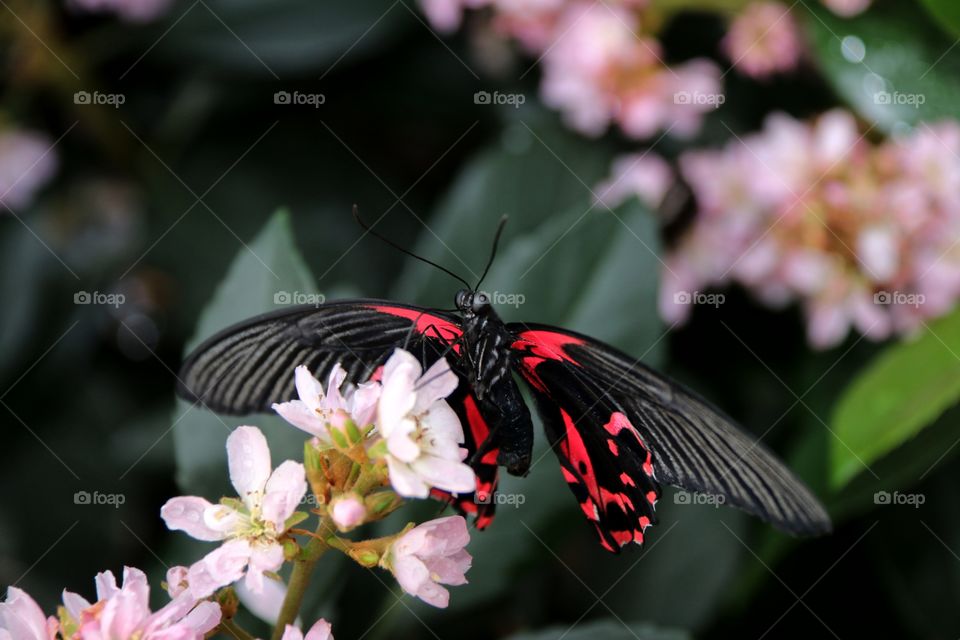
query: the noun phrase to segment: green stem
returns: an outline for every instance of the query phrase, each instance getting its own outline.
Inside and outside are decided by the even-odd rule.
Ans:
[[[220,626],[220,630],[230,637],[236,640],[256,640],[254,636],[238,625],[231,619],[221,621]]]
[[[299,613],[306,590],[312,573],[318,560],[330,548],[323,538],[330,533],[329,523],[324,518],[319,524],[316,531],[318,537],[312,538],[303,551],[302,558],[295,561],[288,585],[288,590],[270,640],[281,640],[286,626],[293,623]]]

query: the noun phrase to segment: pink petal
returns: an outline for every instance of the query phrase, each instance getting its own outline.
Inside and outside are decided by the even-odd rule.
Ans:
[[[310,411],[316,412],[322,408],[323,392],[322,385],[311,373],[308,368],[302,365],[295,368],[295,384],[299,398]]]
[[[271,408],[278,413],[284,420],[302,430],[314,436],[327,440],[328,434],[326,425],[322,419],[304,403],[298,400],[288,401],[290,402],[278,403],[274,403]]]
[[[235,429],[227,439],[227,448],[231,482],[241,498],[245,498],[249,495],[262,492],[271,474],[271,464],[269,447],[263,434],[257,427],[247,426],[240,426]]]
[[[297,510],[307,490],[304,466],[300,463],[288,460],[280,465],[273,473],[266,484],[265,493],[262,504],[262,515],[264,519],[273,522],[278,532],[285,530],[284,522]]]
[[[47,640],[47,621],[38,604],[24,591],[15,587],[9,587],[6,600],[0,606],[0,630],[10,631],[10,637],[16,640]]]
[[[392,564],[393,572],[402,589],[406,592],[412,595],[417,595],[422,586],[430,581],[430,576],[429,571],[425,564],[417,557],[410,555],[395,555]]]
[[[342,395],[340,389],[346,377],[346,372],[338,362],[333,367],[328,376],[327,394],[322,403],[322,408],[327,411],[345,408],[346,404]]]
[[[416,474],[429,485],[455,493],[469,493],[475,490],[476,484],[476,477],[472,468],[462,462],[449,460],[430,455],[420,457],[410,465]]]
[[[183,618],[182,623],[199,634],[205,635],[218,626],[221,620],[221,610],[220,606],[212,602],[201,602],[185,617]]]
[[[263,582],[262,589],[259,593],[252,592],[243,581],[237,583],[234,588],[242,604],[256,617],[272,625],[275,625],[287,593],[287,588],[283,581],[268,579]]]
[[[263,592],[265,579],[263,572],[268,571],[272,572],[279,569],[283,564],[284,560],[283,547],[279,544],[258,545],[253,545],[246,577],[245,583],[252,593],[258,594]]]
[[[389,477],[392,486],[399,495],[407,497],[425,498],[429,496],[429,487],[405,464],[391,457],[387,457]]]
[[[204,498],[193,496],[174,497],[166,502],[161,509],[161,516],[169,529],[183,531],[195,539],[206,541],[217,541],[223,538],[222,534],[206,525],[204,521],[204,514],[207,509],[214,506]]]
[[[415,415],[421,414],[437,401],[447,397],[455,390],[459,382],[459,378],[452,371],[446,359],[440,359],[431,366],[419,379],[416,384],[416,402],[412,410]]]
[[[333,640],[332,629],[331,624],[324,619],[320,619],[313,625],[307,633],[304,640]]]
[[[412,410],[416,402],[415,385],[421,370],[420,365],[412,355],[401,350],[397,349],[384,366],[383,385],[378,405],[378,428],[385,437],[389,438],[399,424]]]
[[[246,566],[250,560],[251,550],[249,543],[244,540],[232,540],[210,553],[190,568],[188,578],[191,594],[198,599],[207,597],[221,587],[229,585],[243,577]]]

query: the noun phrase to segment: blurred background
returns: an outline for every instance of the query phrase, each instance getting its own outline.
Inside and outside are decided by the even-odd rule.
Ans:
[[[702,496],[667,492],[646,546],[614,557],[601,549],[565,487],[554,456],[539,457],[528,478],[505,481],[524,504],[501,506],[492,529],[473,535],[470,585],[454,588],[449,609],[438,611],[397,593],[388,576],[330,560],[318,574],[305,619],[326,615],[340,638],[960,637],[960,514],[957,509],[960,373],[960,254],[959,11],[947,0],[747,2],[742,0],[352,0],[0,0],[0,203],[0,418],[4,427],[0,529],[0,584],[21,586],[52,611],[63,587],[91,596],[95,572],[137,565],[157,576],[203,551],[164,529],[158,509],[171,495],[226,492],[224,438],[237,423],[261,425],[279,455],[297,455],[300,437],[273,417],[221,418],[175,400],[176,371],[188,347],[221,327],[282,305],[348,296],[378,296],[448,308],[459,284],[364,235],[349,215],[353,203],[380,232],[472,280],[482,269],[499,216],[510,215],[498,260],[485,284],[503,317],[559,324],[604,339],[695,388],[775,450],[820,495],[835,521],[835,533],[821,539],[795,540]]]

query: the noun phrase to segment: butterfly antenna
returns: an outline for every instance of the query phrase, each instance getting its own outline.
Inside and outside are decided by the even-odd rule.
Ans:
[[[488,261],[480,278],[477,284],[474,288],[475,291],[478,290],[489,271],[495,258],[500,238],[509,217],[504,213],[499,222]]]
[[[448,269],[401,246],[377,232],[360,217],[357,205],[354,205],[352,209],[352,215],[359,225],[367,232],[392,247],[409,256],[434,267],[449,275],[462,283],[469,289],[470,287],[469,283],[459,276]]]

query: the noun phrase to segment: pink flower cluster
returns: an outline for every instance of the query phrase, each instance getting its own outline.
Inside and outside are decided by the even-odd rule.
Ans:
[[[808,320],[808,340],[823,349],[843,341],[851,326],[874,340],[914,330],[923,322],[951,310],[960,293],[960,125],[950,122],[920,128],[911,134],[876,145],[867,141],[850,113],[834,109],[809,124],[779,113],[769,116],[761,132],[732,141],[722,150],[689,152],[680,157],[680,167],[699,204],[696,220],[666,261],[661,290],[660,313],[669,322],[684,321],[702,289],[737,281],[770,306],[801,302]]]
[[[699,130],[703,116],[723,103],[719,68],[708,60],[698,59],[677,65],[666,65],[660,43],[649,31],[641,16],[648,0],[621,0],[614,2],[592,2],[584,0],[423,0],[424,10],[434,26],[447,32],[459,26],[464,8],[491,7],[494,14],[492,26],[498,33],[515,39],[542,62],[543,74],[541,90],[544,102],[559,110],[572,128],[591,136],[600,135],[614,122],[630,137],[645,138],[666,129],[676,136],[690,136]]]

